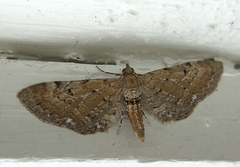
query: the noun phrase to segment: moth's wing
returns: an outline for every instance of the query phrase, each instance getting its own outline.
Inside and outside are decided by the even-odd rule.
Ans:
[[[110,126],[120,117],[121,113],[120,101],[118,96],[121,89],[120,84],[118,79],[106,79],[102,80],[92,80],[70,81],[63,82],[59,81],[42,83],[33,85],[25,88],[18,93],[17,96],[24,106],[33,114],[38,118],[44,122],[50,123],[54,125],[65,127],[82,134],[92,134],[98,132],[102,132],[107,131]]]
[[[188,117],[193,111],[194,107],[208,95],[212,93],[215,89],[220,79],[221,75],[223,71],[223,64],[224,63],[212,60],[199,61],[187,63],[169,68],[166,68],[147,73],[139,77],[140,85],[140,90],[142,93],[142,104],[143,110],[148,111],[156,116],[161,122],[174,121],[180,120]]]

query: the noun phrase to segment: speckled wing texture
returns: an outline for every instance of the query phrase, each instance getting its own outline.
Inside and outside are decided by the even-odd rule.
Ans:
[[[33,85],[23,89],[17,95],[17,96],[25,107],[34,115],[42,121],[63,127],[65,127],[82,134],[92,134],[98,132],[105,132],[121,115],[119,95],[118,95],[121,89],[119,79],[97,79],[95,80],[69,81],[63,82],[62,81],[48,82]]]
[[[139,88],[142,94],[141,99],[143,111],[146,111],[156,116],[161,122],[176,121],[184,119],[188,117],[193,111],[197,104],[210,94],[215,90],[220,79],[221,75],[223,71],[223,63],[210,59],[210,60],[191,62],[180,65],[151,72],[145,74],[139,77],[140,86]]]

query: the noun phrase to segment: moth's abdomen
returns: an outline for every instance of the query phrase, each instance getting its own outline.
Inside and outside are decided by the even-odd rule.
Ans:
[[[142,120],[141,103],[139,102],[129,102],[128,100],[127,104],[128,110],[128,116],[131,122],[132,126],[133,129],[135,133],[142,142],[144,142],[144,136],[145,138],[144,129],[143,120]]]

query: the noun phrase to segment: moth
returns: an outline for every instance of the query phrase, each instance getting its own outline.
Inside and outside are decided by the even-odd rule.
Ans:
[[[160,122],[178,121],[186,118],[191,114],[198,103],[215,90],[223,72],[223,63],[210,58],[209,60],[190,62],[172,67],[149,72],[145,74],[138,74],[128,65],[122,70],[122,74],[113,74],[120,76],[119,79],[93,79],[70,81],[56,81],[39,83],[22,89],[17,95],[21,103],[34,115],[39,119],[44,122],[70,129],[81,134],[93,134],[97,132],[107,132],[109,128],[118,120],[120,120],[119,130],[120,129],[123,117],[128,117],[132,125],[132,129],[140,140],[144,142],[145,137],[143,119],[144,111],[153,114]],[[114,73],[105,72],[109,74]]]

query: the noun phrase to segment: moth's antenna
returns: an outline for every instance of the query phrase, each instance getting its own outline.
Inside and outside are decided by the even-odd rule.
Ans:
[[[101,70],[100,71],[105,73],[108,74],[114,75],[117,76],[121,76],[122,74],[115,73],[107,72],[101,69],[97,66],[95,67],[99,69],[97,70]]]

